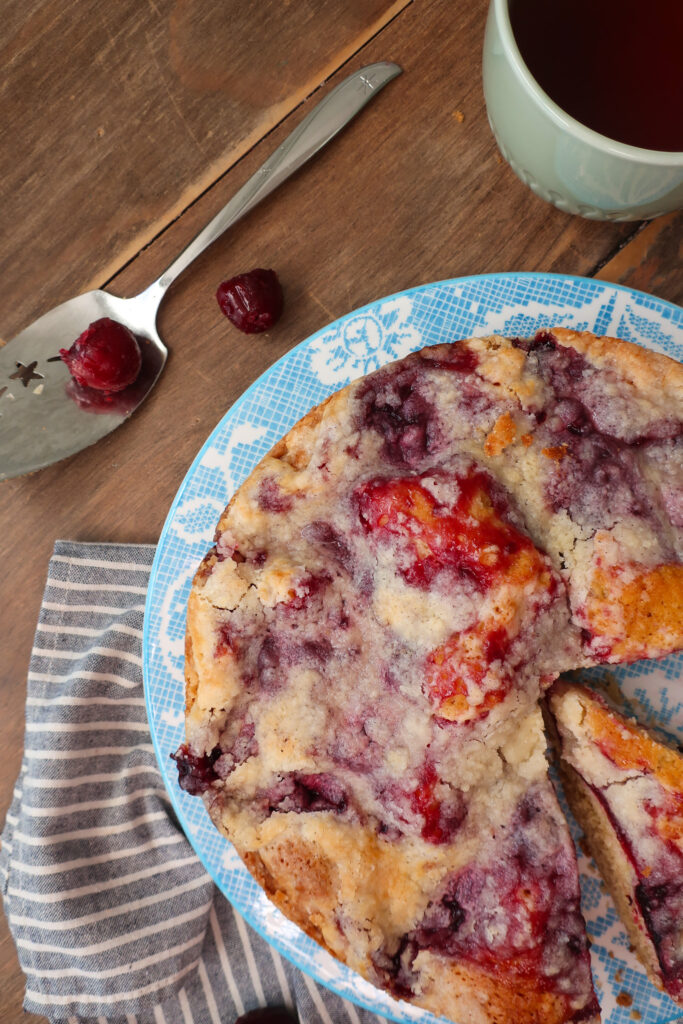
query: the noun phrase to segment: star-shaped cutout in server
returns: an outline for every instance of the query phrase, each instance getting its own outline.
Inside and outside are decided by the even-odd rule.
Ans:
[[[40,380],[44,379],[43,375],[36,372],[37,359],[26,365],[20,362],[16,362],[17,370],[9,376],[9,380],[21,380],[24,387],[28,387],[29,383],[33,380]]]

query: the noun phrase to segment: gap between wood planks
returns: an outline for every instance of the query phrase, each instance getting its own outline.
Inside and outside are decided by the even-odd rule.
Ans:
[[[586,276],[595,277],[614,259],[618,256],[620,252],[632,243],[637,237],[652,221],[641,221],[636,223],[635,230],[625,238],[619,241],[613,250],[600,260],[596,264]]]
[[[199,189],[198,193],[132,254],[125,258],[115,270],[110,271],[102,283],[93,282],[87,287],[104,289],[143,253],[148,249],[161,237],[216,185],[239,165],[251,152],[274,132],[348,64],[355,59],[360,52],[372,42],[413,4],[415,0],[398,0],[396,4],[391,8],[389,14],[377,29],[369,35],[296,104],[272,124],[266,132],[247,146],[241,154],[204,187]]]
[[[683,216],[680,212],[674,211],[652,220],[640,222],[625,240],[616,246],[610,255],[598,262],[591,272],[591,277],[598,280],[610,281],[657,295],[678,305],[683,299],[682,281],[679,269],[683,239]]]

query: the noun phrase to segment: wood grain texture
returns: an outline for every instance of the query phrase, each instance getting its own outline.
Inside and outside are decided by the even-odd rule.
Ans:
[[[7,144],[0,151],[0,237],[6,240],[0,251],[0,337],[6,341],[52,305],[105,281],[386,23],[408,0],[259,0],[258,4],[229,0],[202,3],[196,0],[118,0],[115,5],[89,0],[2,0],[0,44],[0,93]]]
[[[192,53],[208,46],[208,59],[183,64],[180,56],[158,44],[159,81],[174,82],[171,92],[161,89],[148,117],[163,132],[170,126],[194,161],[197,189],[214,182],[188,207],[187,178],[164,168],[158,192],[139,200],[137,170],[155,151],[143,127],[128,137],[129,151],[122,151],[117,117],[104,124],[109,156],[84,176],[74,162],[68,254],[46,242],[43,265],[52,271],[39,296],[44,304],[89,287],[98,274],[123,262],[137,244],[140,253],[112,279],[111,291],[132,295],[153,280],[331,86],[351,71],[372,60],[395,59],[405,70],[326,150],[215,245],[176,283],[161,309],[160,332],[172,352],[159,384],[135,417],[98,445],[44,471],[0,485],[3,568],[0,597],[8,643],[0,672],[0,742],[5,753],[5,770],[0,777],[0,817],[8,805],[21,756],[26,672],[50,552],[55,539],[155,542],[174,496],[196,452],[224,412],[260,373],[314,330],[363,303],[416,284],[462,275],[509,270],[544,270],[587,275],[604,263],[602,274],[644,274],[652,258],[660,268],[653,277],[673,298],[675,280],[667,284],[667,253],[679,228],[668,226],[637,258],[638,225],[592,222],[564,214],[537,198],[520,182],[498,154],[485,116],[479,66],[486,9],[486,0],[471,5],[419,0],[405,7],[322,88],[254,147],[249,146],[279,115],[271,112],[302,94],[330,57],[314,16],[298,24],[303,39],[296,61],[291,53],[285,101],[265,60],[252,49],[254,98],[231,90],[241,121],[234,151],[224,138],[215,158],[233,162],[227,174],[191,147],[174,106],[179,80],[211,104],[206,75],[225,75],[206,10],[220,5],[155,0],[156,7],[191,22],[180,33]],[[221,314],[213,296],[220,280],[256,266],[274,267],[283,282],[286,306],[282,321],[267,335],[242,336]],[[55,137],[63,132],[65,153],[92,137],[111,79],[97,72],[88,102],[69,108],[67,90],[55,109]],[[0,914],[0,1024],[31,1020],[20,1013],[21,975]],[[22,76],[21,47],[33,53],[58,4],[29,4],[25,18],[15,10],[12,33]],[[101,238],[86,227],[100,203],[111,217],[112,190],[123,180],[132,192],[116,194],[121,222],[128,225],[106,256]],[[8,268],[29,266],[24,249],[32,236],[26,226],[19,237],[0,233],[0,288],[8,289]],[[34,153],[26,140],[14,171],[35,189],[46,165],[44,149]],[[120,41],[152,24],[153,9],[124,0],[120,7],[129,20]],[[17,269],[12,270],[19,303],[0,330],[11,332],[33,315]],[[211,109],[192,113],[192,131],[221,130]],[[59,237],[59,213],[44,179],[39,191]],[[248,20],[260,6],[250,3],[241,32],[258,40],[264,26]],[[388,15],[390,4],[338,4],[346,10],[374,10],[377,20]],[[621,253],[622,263],[609,264],[609,256],[632,237]],[[348,47],[369,28],[348,33]],[[164,224],[164,228],[147,248],[141,244]],[[100,263],[91,262],[93,244],[99,244]],[[25,26],[42,13],[45,20],[28,31]],[[111,168],[113,159],[122,160],[125,174]],[[21,90],[10,71],[7,88]],[[76,59],[83,65],[87,50],[78,50]],[[315,5],[291,3],[311,13]],[[114,90],[122,90],[120,68]],[[117,47],[104,52],[113,62]]]
[[[3,919],[0,923],[3,927],[0,936],[0,1021],[4,1024],[45,1024],[45,1018],[23,1012],[21,1009],[24,991],[24,977],[17,964],[15,948],[11,937]]]
[[[624,285],[651,293],[678,304],[683,303],[683,212],[675,212],[643,225],[633,238],[599,269],[595,276],[600,279]]]

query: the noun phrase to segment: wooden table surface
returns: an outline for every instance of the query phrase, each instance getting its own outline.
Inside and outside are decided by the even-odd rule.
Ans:
[[[96,285],[130,296],[149,284],[325,93],[350,72],[374,60],[395,60],[405,71],[320,155],[203,255],[172,288],[160,313],[160,332],[172,353],[158,387],[130,421],[95,446],[42,472],[0,484],[2,663],[0,682],[0,745],[6,765],[0,777],[0,821],[9,804],[22,753],[26,672],[49,558],[55,539],[155,542],[183,475],[208,434],[237,396],[272,362],[329,321],[373,299],[421,283],[463,275],[512,270],[562,272],[624,283],[679,303],[683,298],[680,252],[683,217],[678,213],[647,223],[594,223],[564,214],[532,195],[499,156],[486,118],[479,70],[487,1],[417,0],[147,0],[69,0],[0,0],[0,91],[5,129],[0,161],[0,337],[6,341],[51,306]],[[213,294],[221,280],[256,266],[274,267],[284,284],[284,317],[270,333],[241,335],[220,313]],[[4,917],[0,914],[0,1024],[43,1020],[22,1013],[23,979]]]

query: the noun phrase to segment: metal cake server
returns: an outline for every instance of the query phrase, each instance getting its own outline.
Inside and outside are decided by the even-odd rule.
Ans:
[[[339,84],[309,114],[157,280],[139,295],[124,300],[99,289],[77,296],[49,311],[0,349],[0,480],[40,469],[85,448],[115,429],[137,408],[157,381],[168,355],[156,329],[157,312],[167,290],[177,276],[218,237],[300,167],[339,132],[402,69],[394,63],[378,62],[362,68]],[[122,392],[107,397],[77,385],[58,356],[59,348],[68,348],[91,322],[105,316],[126,325],[137,335],[142,351],[142,369],[136,381]]]

